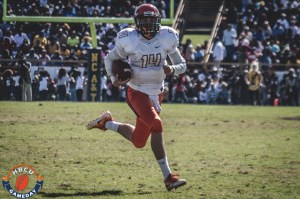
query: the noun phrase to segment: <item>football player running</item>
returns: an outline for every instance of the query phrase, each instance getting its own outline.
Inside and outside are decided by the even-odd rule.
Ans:
[[[115,121],[109,111],[104,112],[100,117],[87,124],[87,129],[97,128],[104,131],[108,129],[118,133],[133,143],[134,147],[141,148],[145,146],[149,136],[151,135],[151,148],[160,167],[164,178],[165,185],[168,191],[175,189],[186,184],[186,179],[180,179],[178,175],[172,173],[167,160],[162,133],[163,133],[163,128],[161,119],[159,115],[160,114],[164,88],[164,80],[166,76],[171,74],[178,75],[184,73],[186,69],[186,64],[177,47],[179,43],[178,33],[172,28],[165,26],[161,26],[161,17],[157,8],[150,4],[141,4],[135,11],[134,17],[136,28],[127,28],[120,31],[117,36],[116,41],[116,47],[109,52],[105,58],[105,67],[108,75],[112,81],[114,86],[118,87],[127,83],[128,84],[127,93],[127,102],[129,106],[136,115],[136,122],[135,126],[125,123]],[[133,73],[132,78],[124,81],[119,80],[112,72],[112,64],[113,60],[122,59],[126,58],[129,62]],[[167,55],[172,62],[172,66],[167,64]]]

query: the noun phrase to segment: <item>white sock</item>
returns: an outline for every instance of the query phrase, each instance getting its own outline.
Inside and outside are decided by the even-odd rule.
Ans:
[[[167,178],[171,173],[171,171],[168,164],[167,157],[165,157],[165,158],[158,160],[157,161],[161,169],[164,179],[166,180]]]
[[[107,121],[105,124],[105,128],[111,130],[115,132],[119,132],[117,131],[119,126],[121,123],[114,121]]]

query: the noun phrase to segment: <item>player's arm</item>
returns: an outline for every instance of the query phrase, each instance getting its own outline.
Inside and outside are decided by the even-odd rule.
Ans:
[[[174,75],[178,75],[184,73],[186,70],[186,64],[185,60],[181,55],[178,48],[177,47],[173,54],[169,54],[170,60],[171,58],[172,65],[168,65],[164,66],[164,70],[166,75],[170,75],[170,74],[174,73]]]
[[[162,44],[168,49],[168,53],[170,60],[171,58],[172,65],[168,65],[164,66],[164,71],[166,75],[170,75],[170,74],[174,73],[174,75],[178,75],[184,73],[186,70],[186,62],[184,58],[182,56],[178,48],[179,44],[179,37],[178,32],[174,30],[175,29],[169,27],[168,29],[164,29],[163,31],[162,38]]]
[[[123,81],[121,81],[117,78],[119,77],[114,76],[112,72],[112,62],[115,60],[120,59],[123,57],[119,55],[117,48],[114,48],[105,56],[104,61],[105,67],[107,74],[111,80],[113,85],[117,87],[118,87],[127,83],[130,79]]]

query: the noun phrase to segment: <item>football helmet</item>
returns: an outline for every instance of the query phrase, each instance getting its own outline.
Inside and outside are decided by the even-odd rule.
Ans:
[[[154,37],[156,33],[160,30],[161,22],[161,16],[158,9],[153,5],[151,4],[142,4],[135,10],[134,17],[135,22],[137,31],[143,36],[148,39],[150,39]]]

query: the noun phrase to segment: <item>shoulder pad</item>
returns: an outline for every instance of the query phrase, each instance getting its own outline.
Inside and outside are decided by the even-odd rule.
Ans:
[[[162,26],[159,34],[161,43],[167,48],[171,49],[176,48],[179,44],[179,36],[178,32],[174,29],[170,27],[166,26]]]
[[[174,41],[178,40],[179,42],[179,36],[178,32],[174,29],[170,27],[166,26],[162,26],[160,30],[160,34],[162,35],[160,35],[163,39],[167,39],[171,41],[172,40],[176,40]]]
[[[135,40],[136,40],[137,32],[135,29],[131,28],[126,28],[124,29],[119,32],[118,32],[116,40],[116,43],[122,44],[126,44],[129,43],[129,44]]]

